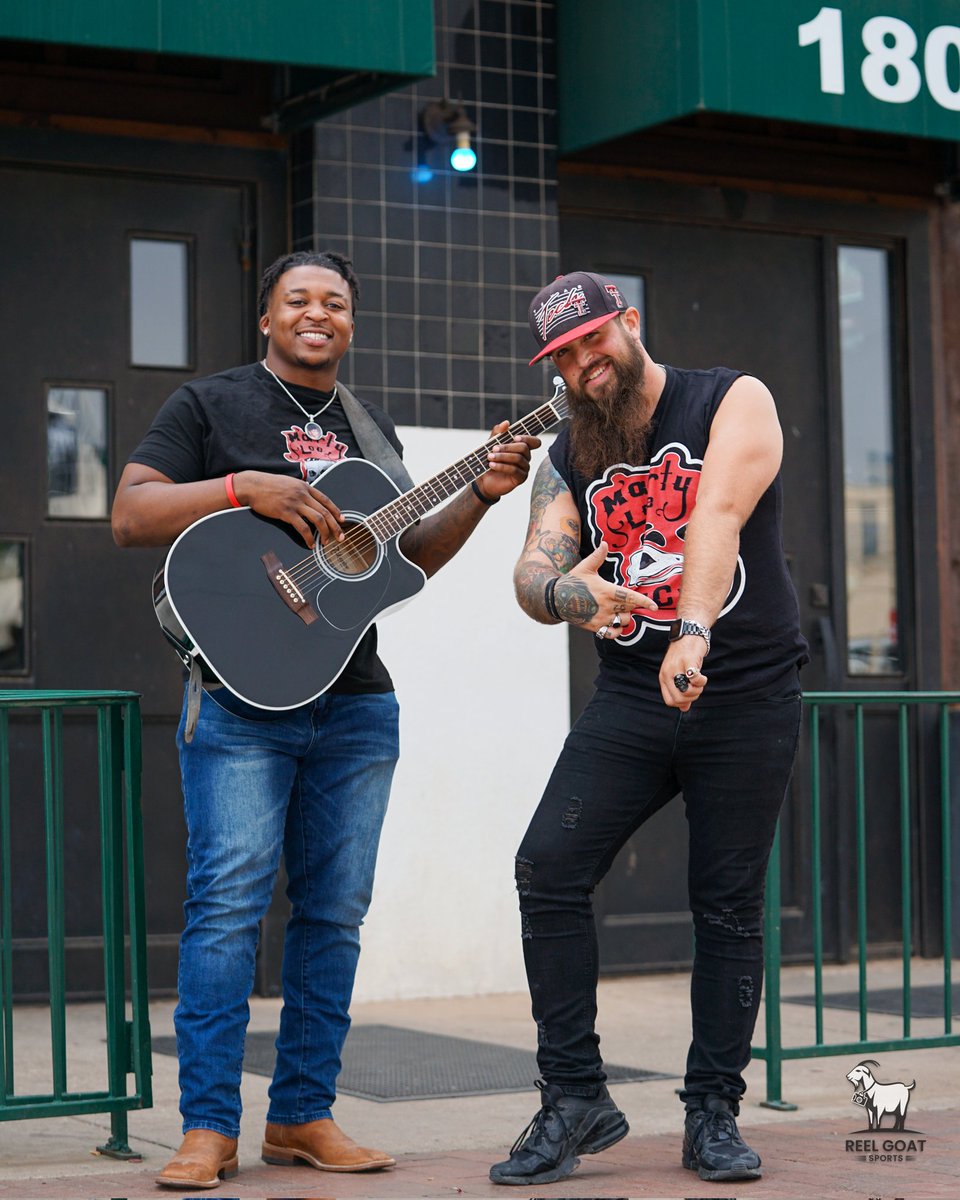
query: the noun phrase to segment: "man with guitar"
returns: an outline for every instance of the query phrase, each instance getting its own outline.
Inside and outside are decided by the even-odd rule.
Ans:
[[[767,860],[796,749],[801,707],[798,668],[807,659],[796,598],[784,557],[780,530],[782,437],[772,396],[759,380],[726,368],[683,370],[655,363],[640,339],[640,314],[628,305],[615,282],[589,272],[572,272],[541,289],[530,306],[530,326],[539,347],[533,363],[550,354],[567,387],[571,425],[555,440],[534,481],[528,536],[514,575],[518,601],[531,618],[546,624],[564,621],[592,635],[600,661],[595,693],[571,731],[515,859],[524,955],[538,1037],[541,1107],[506,1159],[492,1167],[489,1177],[497,1184],[527,1186],[565,1179],[578,1165],[578,1155],[601,1152],[627,1135],[627,1120],[607,1092],[595,1025],[599,958],[591,896],[627,839],[682,790],[689,830],[688,883],[695,938],[691,999],[693,1030],[681,1097],[686,1109],[682,1163],[708,1181],[759,1177],[760,1157],[741,1139],[736,1123],[761,992],[763,890]]]
[[[339,365],[353,338],[359,288],[350,262],[335,253],[298,252],[282,257],[264,272],[258,299],[260,331],[269,340],[264,360],[183,385],[168,399],[122,473],[112,511],[114,538],[120,546],[184,546],[211,528],[209,578],[195,569],[173,571],[173,550],[159,591],[180,620],[175,640],[191,672],[178,737],[188,837],[188,875],[176,1014],[184,1140],[156,1181],[169,1188],[212,1188],[237,1172],[241,1069],[258,931],[284,853],[292,911],[284,938],[283,1005],[262,1155],[266,1162],[345,1172],[377,1170],[395,1165],[388,1153],[356,1145],[330,1117],[359,949],[359,926],[369,904],[378,842],[398,750],[398,708],[389,674],[378,656],[373,614],[391,603],[389,568],[355,621],[350,583],[377,577],[388,539],[353,512],[322,489],[365,458],[369,479],[406,513],[413,501],[397,495],[407,483],[393,424],[384,412],[351,396],[338,380]],[[505,421],[444,494],[462,493],[428,517],[426,502],[402,519],[396,561],[421,584],[461,548],[490,507],[526,480],[536,435],[510,432]],[[347,652],[305,696],[259,695],[254,679],[237,695],[210,668],[265,642],[267,654],[303,658],[328,634],[339,634]],[[254,559],[233,589],[225,585],[232,530],[255,531]],[[275,622],[278,629],[233,627],[243,605]],[[324,610],[326,596],[339,581],[349,595],[338,609]],[[205,606],[214,608],[202,638],[196,634]],[[222,630],[233,635],[230,647],[217,641]]]

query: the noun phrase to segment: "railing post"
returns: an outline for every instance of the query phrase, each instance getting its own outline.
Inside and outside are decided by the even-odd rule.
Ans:
[[[128,701],[123,710],[123,800],[127,837],[127,866],[130,989],[133,1013],[141,1018],[129,1023],[129,1058],[128,1071],[133,1071],[138,1081],[142,1105],[146,1109],[152,1106],[151,1053],[151,1038],[147,973],[146,905],[144,879],[144,861],[141,798],[142,741],[139,705],[136,699]]]
[[[11,878],[12,856],[10,840],[10,790],[8,713],[4,709],[0,713],[0,1003],[2,1007],[2,1026],[0,1030],[0,1102],[6,1103],[14,1088],[13,1027],[12,1020],[12,885]]]
[[[100,810],[105,1001],[108,1056],[108,1079],[111,1095],[123,1095],[129,1066],[125,1014],[123,820],[123,729],[121,715],[116,706],[98,710],[99,805]],[[118,1110],[111,1113],[111,1136],[105,1144],[97,1147],[99,1153],[112,1158],[139,1161],[142,1156],[131,1150],[128,1141],[126,1111]]]
[[[950,792],[951,766],[949,723],[949,714],[945,704],[941,707],[940,730],[941,841],[942,914],[943,926],[944,993],[944,1023],[945,1033],[950,1034],[953,1028],[952,979],[953,930],[952,922],[953,904],[952,858],[952,845],[951,796]]]
[[[764,953],[765,975],[764,983],[765,1017],[766,1098],[760,1102],[762,1106],[785,1111],[794,1111],[797,1106],[782,1099],[782,1032],[780,1012],[781,929],[780,826],[778,822],[768,864],[764,913]]]
[[[901,961],[902,1031],[904,1037],[909,1037],[911,1032],[912,1012],[911,984],[912,932],[912,881],[910,807],[910,781],[909,728],[907,706],[900,703],[898,710],[899,777],[900,803],[899,821],[900,835],[901,907]]]
[[[62,711],[45,707],[42,711],[46,869],[47,937],[53,1082],[54,1098],[62,1099],[66,1091],[66,1019],[65,1004],[66,976],[65,941],[64,844],[62,750]]]

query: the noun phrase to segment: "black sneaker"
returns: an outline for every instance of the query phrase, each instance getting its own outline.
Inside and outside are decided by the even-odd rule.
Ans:
[[[611,1099],[605,1086],[601,1086],[597,1095],[591,1098],[568,1095],[559,1086],[536,1082],[542,1093],[541,1108],[513,1145],[508,1159],[493,1166],[488,1174],[493,1183],[508,1185],[549,1184],[569,1176],[579,1164],[578,1154],[594,1154],[611,1147],[629,1132],[627,1120]]]
[[[761,1176],[759,1155],[742,1140],[735,1119],[735,1106],[728,1100],[715,1096],[706,1096],[701,1107],[688,1112],[685,1121],[682,1155],[682,1163],[685,1168],[697,1171],[701,1179],[711,1181],[753,1179]]]

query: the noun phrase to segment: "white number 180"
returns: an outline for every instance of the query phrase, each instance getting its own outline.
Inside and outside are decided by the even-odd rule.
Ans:
[[[945,109],[960,111],[960,86],[952,87],[948,67],[952,52],[956,78],[960,57],[960,27],[944,25],[931,29],[924,46],[924,69],[922,74],[914,58],[918,48],[918,35],[907,22],[891,16],[877,16],[866,21],[862,30],[862,41],[867,53],[861,65],[861,77],[866,90],[878,100],[889,103],[908,103],[917,97],[925,80],[933,99]],[[821,92],[841,95],[845,93],[842,10],[824,6],[812,20],[798,27],[799,46],[819,45]]]

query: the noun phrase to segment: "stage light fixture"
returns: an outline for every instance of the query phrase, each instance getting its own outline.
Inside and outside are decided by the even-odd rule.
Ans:
[[[426,137],[433,143],[438,145],[453,142],[449,157],[451,168],[462,173],[475,169],[477,162],[477,154],[471,142],[472,135],[476,132],[476,126],[468,117],[461,102],[454,102],[448,99],[428,103],[421,112],[421,124]]]

